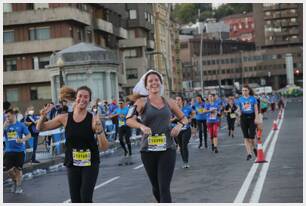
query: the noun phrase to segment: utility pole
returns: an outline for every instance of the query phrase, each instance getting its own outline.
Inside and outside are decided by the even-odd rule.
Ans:
[[[221,86],[220,71],[221,70],[220,63],[222,61],[219,61],[219,66],[218,75],[218,79],[219,93],[219,97],[221,97]],[[222,35],[221,31],[219,31],[220,39],[220,57],[222,57],[223,53],[222,39]]]
[[[200,73],[201,89],[201,93],[202,97],[204,96],[204,92],[203,77],[203,64],[202,59],[203,53],[202,49],[203,51],[203,28],[201,27],[200,18],[200,9],[198,9],[198,19],[199,27],[198,29],[200,33],[200,52],[199,63]]]

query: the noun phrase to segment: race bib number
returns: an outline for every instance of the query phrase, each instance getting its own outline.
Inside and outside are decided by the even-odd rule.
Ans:
[[[204,108],[199,108],[198,111],[198,113],[202,114],[203,112],[204,114]]]
[[[231,113],[230,116],[231,120],[232,119],[236,118],[236,114],[235,113]]]
[[[73,149],[73,165],[76,166],[91,166],[91,153],[89,149],[85,150],[87,151]]]
[[[252,111],[251,106],[252,105],[248,102],[243,105],[243,110],[246,111]]]
[[[166,138],[165,134],[159,135],[155,134],[157,135],[152,136],[151,134],[148,138],[148,150],[151,151],[165,151],[167,149],[166,146]]]
[[[18,136],[17,137],[17,132],[15,131],[8,131],[7,134],[8,141],[17,140]]]
[[[125,125],[124,121],[120,120],[119,121],[119,127],[121,127]]]

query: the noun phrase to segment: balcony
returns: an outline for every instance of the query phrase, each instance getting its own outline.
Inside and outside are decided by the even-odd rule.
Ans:
[[[123,40],[119,40],[119,48],[124,48],[139,47],[143,47],[147,46],[147,42],[146,38],[136,38],[134,39],[129,39]]]
[[[67,48],[73,45],[74,43],[72,38],[68,37],[66,38],[59,38],[44,40],[24,41],[20,42],[6,43],[3,46],[3,51],[4,55],[14,55],[32,53],[39,53],[46,52],[59,51],[63,49]]]
[[[93,16],[87,12],[79,10],[79,9],[71,7],[61,7],[59,8],[54,8],[35,10],[29,10],[16,12],[4,13],[3,20],[3,26],[8,26],[15,25],[30,24],[61,21],[67,21],[71,20],[79,22],[86,25],[92,25],[92,20]],[[113,24],[107,21],[101,19],[97,19],[97,27],[96,29],[104,31],[113,34]]]
[[[42,70],[27,70],[17,71],[3,72],[3,85],[11,85],[22,84],[35,83],[46,82],[50,82],[49,74],[49,70],[45,69],[40,69]]]

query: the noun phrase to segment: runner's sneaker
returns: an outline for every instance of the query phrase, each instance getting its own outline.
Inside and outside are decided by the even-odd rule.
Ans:
[[[16,189],[15,193],[18,194],[24,193],[23,192],[23,188],[22,190],[21,186],[17,186]]]
[[[252,157],[250,153],[249,156],[248,154],[246,159],[247,161],[251,159],[252,159]]]
[[[214,149],[215,154],[216,153],[218,153],[218,150],[216,146]]]
[[[16,183],[14,182],[10,189],[10,192],[15,193],[16,189]]]

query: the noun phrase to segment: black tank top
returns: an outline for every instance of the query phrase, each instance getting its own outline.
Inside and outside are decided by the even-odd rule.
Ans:
[[[87,114],[84,120],[78,123],[73,120],[73,112],[69,112],[68,114],[68,118],[67,123],[65,130],[66,139],[65,146],[66,147],[65,154],[65,158],[64,165],[68,167],[69,167],[73,166],[73,162],[72,153],[73,149],[81,150],[85,150],[89,149],[91,153],[91,166],[100,162],[99,153],[97,142],[95,138],[93,129],[92,128],[92,119],[93,117],[91,113],[87,112]]]

